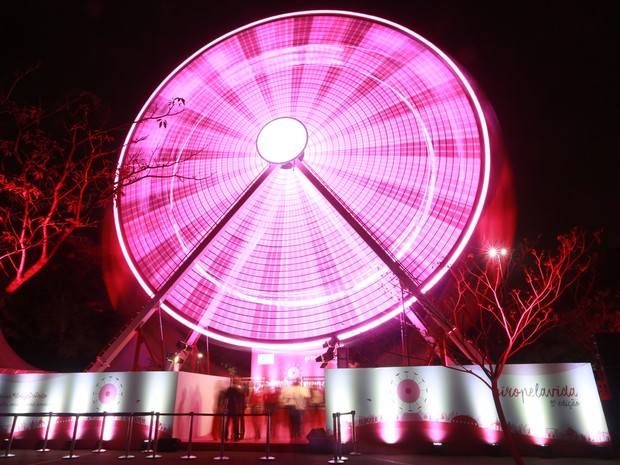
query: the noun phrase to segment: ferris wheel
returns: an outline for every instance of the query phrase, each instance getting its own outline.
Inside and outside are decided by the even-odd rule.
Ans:
[[[344,11],[307,11],[271,17],[248,25],[216,39],[185,60],[160,85],[145,104],[130,131],[119,161],[119,173],[139,172],[141,176],[125,186],[115,205],[116,230],[125,258],[142,289],[169,314],[194,331],[235,345],[264,347],[285,346],[311,347],[335,335],[341,340],[360,334],[403,311],[403,286],[427,292],[458,257],[474,230],[485,199],[490,167],[489,142],[483,112],[470,84],[456,65],[433,44],[403,26],[375,17]]]

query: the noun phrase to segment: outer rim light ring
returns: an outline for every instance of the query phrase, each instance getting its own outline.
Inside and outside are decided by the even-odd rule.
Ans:
[[[351,19],[355,26],[364,27],[369,24],[371,28],[384,28],[399,31],[405,39],[409,39],[420,44],[419,50],[425,48],[427,52],[441,60],[450,73],[456,77],[463,89],[476,121],[478,142],[480,146],[480,169],[479,178],[475,187],[475,198],[467,207],[469,211],[467,220],[462,225],[450,226],[458,232],[458,238],[439,256],[432,259],[438,261],[439,265],[432,265],[431,273],[423,274],[422,288],[426,291],[436,283],[459,255],[472,233],[481,211],[488,184],[489,162],[490,157],[487,131],[482,111],[478,101],[466,79],[454,64],[440,51],[426,40],[399,25],[374,17],[352,13],[323,10],[325,11],[303,12],[278,16],[259,21],[238,29],[212,42],[197,52],[184,62],[160,85],[141,111],[140,116],[146,116],[154,105],[162,103],[161,98],[165,95],[170,96],[171,89],[179,82],[179,78],[188,74],[187,70],[194,66],[206,55],[212,56],[212,52],[219,47],[223,49],[231,41],[251,38],[253,31],[258,31],[263,27],[296,18],[301,18],[311,15],[315,17],[327,20],[331,17]],[[140,228],[134,224],[142,221],[132,220],[132,212],[128,206],[129,202],[122,204],[115,203],[114,215],[122,250],[129,264],[141,285],[149,295],[153,295],[153,290],[158,288],[159,284],[165,277],[165,270],[161,276],[145,267],[151,257],[135,247],[137,243],[132,231]],[[317,332],[306,334],[302,331],[298,333],[300,337],[292,340],[288,336],[286,341],[273,336],[264,338],[257,334],[252,336],[249,330],[240,337],[221,329],[205,328],[201,327],[200,320],[185,314],[180,306],[178,298],[173,305],[165,304],[164,309],[173,316],[191,328],[221,340],[241,345],[268,347],[272,345],[286,344],[290,346],[296,344],[305,345],[324,340],[324,335]],[[168,223],[177,225],[174,235],[176,244],[186,244],[187,249],[195,245],[191,238],[184,229],[189,229],[190,225],[182,221],[182,215],[186,213],[189,203],[183,200],[190,195],[197,202],[204,200],[201,192],[190,192],[181,186],[182,182],[175,181],[168,181],[169,187],[173,184],[178,187],[178,193],[172,197],[172,188],[165,188],[170,194],[169,208],[174,206],[175,214],[181,215],[180,220]],[[338,327],[338,332],[341,338],[351,337],[379,323],[402,309],[395,298],[396,303],[392,306],[382,307],[380,311],[371,318],[361,317],[350,325]],[[312,168],[331,182],[333,181],[330,173],[322,171],[321,163],[325,164],[325,160],[318,160],[316,142],[313,135],[308,141],[307,155],[304,160]],[[186,133],[179,132],[175,140],[183,140],[180,145],[177,141],[173,144],[162,135],[160,141],[152,145],[165,148],[171,147],[191,147],[194,142],[196,132]],[[440,199],[449,208],[449,202],[442,190],[442,186],[438,184],[432,191],[427,191],[427,199],[429,203],[427,216],[433,217],[436,213],[437,204],[436,200]],[[131,142],[140,132],[138,125],[134,125],[127,138],[127,145],[130,149],[124,149],[119,160],[119,167],[123,167],[134,154],[131,147]],[[437,174],[430,177],[438,183],[449,174],[442,165],[445,153],[438,149]],[[412,237],[408,236],[406,241],[404,237],[400,239],[401,249],[389,250],[401,260],[407,260],[409,247],[406,242]],[[150,198],[145,197],[140,202],[157,205],[157,189],[162,187],[152,183],[149,188],[151,193]],[[147,232],[144,237],[145,240],[152,240],[160,246],[169,245],[169,240],[162,237],[157,238],[155,232]],[[256,134],[267,122],[274,119],[273,116],[262,123],[258,120],[253,134],[248,133],[247,137],[250,142],[256,142]],[[375,229],[379,235],[385,234],[379,238],[389,246],[392,232]],[[420,215],[419,225],[420,236],[424,236],[425,230],[425,215]],[[253,165],[251,169],[257,172],[264,168],[264,161],[260,160]],[[348,133],[342,133],[341,138],[348,138],[353,142],[359,143],[360,139],[348,136]],[[438,140],[435,134],[430,134],[431,143],[430,147],[436,146]],[[183,259],[174,255],[177,251],[168,255],[168,259],[174,262]],[[339,188],[333,187],[337,184],[330,184],[330,187],[335,189],[336,194],[348,195]],[[342,223],[328,225],[333,230],[343,229]],[[201,262],[195,264],[194,269],[199,269],[211,262]],[[365,225],[372,229],[377,227],[370,218]],[[381,284],[387,287],[392,286],[387,276]],[[249,211],[254,206],[244,206],[241,210],[241,216],[247,210]],[[334,295],[346,295],[346,286],[340,291],[334,293]],[[325,334],[333,332],[337,327],[333,325],[326,330]],[[394,131],[396,126],[384,125],[385,129]],[[420,267],[430,266],[413,261],[413,265]],[[228,130],[233,130],[235,126],[226,122]],[[255,266],[257,262],[245,262],[246,266]],[[265,294],[277,301],[277,294]],[[286,114],[280,114],[275,117],[296,117]],[[286,301],[286,305],[294,308],[296,304]],[[422,111],[428,111],[431,106],[422,106]],[[384,133],[396,137],[401,137],[396,133]],[[429,254],[429,258],[419,257],[430,263],[431,259]],[[376,137],[380,137],[381,129],[377,129]],[[363,159],[358,157],[354,159],[356,163]],[[288,318],[294,318],[292,313],[288,312]],[[234,255],[228,254],[229,259],[235,259]],[[309,131],[312,127],[312,122],[307,125]],[[197,216],[195,223],[203,220]],[[263,90],[270,90],[269,86],[264,86]],[[443,111],[441,108],[437,109],[432,108],[433,111]],[[231,146],[231,150],[237,150],[237,146]],[[193,101],[184,95],[182,95],[189,102]],[[431,164],[424,169],[429,169],[435,165]],[[259,69],[250,67],[254,73]],[[152,139],[159,137],[150,133]],[[372,112],[373,108],[368,108],[368,113]],[[448,124],[456,124],[456,119]],[[381,84],[388,82],[377,80]],[[145,221],[151,218],[145,215]],[[167,210],[164,205],[160,210]],[[372,36],[370,35],[360,37],[367,38]],[[350,200],[356,197],[349,195]],[[182,121],[182,125],[186,125],[186,121]],[[190,81],[186,79],[185,86]],[[234,195],[234,190],[228,193]],[[239,182],[231,178],[232,182]],[[348,270],[352,265],[348,263]],[[196,163],[197,168],[202,166]],[[234,166],[221,164],[221,166]],[[420,241],[427,240],[422,237]],[[249,115],[241,115],[245,118]],[[306,128],[306,120],[303,124]],[[177,152],[172,156],[178,156]],[[222,283],[227,281],[223,278]],[[402,36],[395,39],[400,40]],[[437,220],[435,227],[439,224]],[[218,310],[207,310],[211,312]],[[411,270],[416,271],[412,266]],[[353,292],[360,292],[359,289]],[[372,77],[372,73],[367,74]],[[358,112],[358,116],[363,114]],[[309,188],[305,185],[304,189]],[[324,148],[324,145],[318,148]],[[424,118],[428,116],[420,116]],[[362,278],[359,282],[363,282]]]

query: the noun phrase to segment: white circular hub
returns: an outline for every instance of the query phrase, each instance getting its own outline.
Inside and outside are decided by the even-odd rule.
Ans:
[[[292,161],[302,153],[306,147],[308,135],[305,127],[298,119],[286,117],[273,120],[264,126],[260,132],[257,139],[257,148],[261,157],[270,163],[281,164]]]

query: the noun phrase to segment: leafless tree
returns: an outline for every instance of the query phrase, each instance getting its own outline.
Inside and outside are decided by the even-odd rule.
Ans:
[[[513,251],[491,249],[486,254],[471,254],[451,269],[454,282],[454,294],[446,299],[446,315],[454,329],[453,335],[475,351],[475,363],[481,370],[484,376],[464,365],[454,368],[474,374],[491,390],[500,423],[504,432],[505,441],[516,463],[523,464],[500,400],[500,378],[506,365],[515,354],[536,342],[543,334],[565,323],[570,319],[574,322],[578,315],[570,307],[570,301],[578,294],[590,292],[591,284],[591,270],[595,259],[594,248],[599,242],[598,234],[591,236],[577,228],[559,237],[556,251],[540,250],[530,241],[524,241],[520,248]]]
[[[101,101],[91,93],[85,92],[65,97],[61,103],[49,108],[39,101],[31,103],[24,99],[20,102],[15,95],[21,81],[34,70],[29,70],[14,80],[5,92],[0,88],[0,295],[14,292],[41,270],[56,253],[65,240],[78,229],[94,228],[102,219],[101,210],[127,185],[149,175],[154,164],[171,163],[180,162],[156,162],[156,154],[145,154],[125,165],[131,167],[121,172],[117,171],[116,161],[122,144],[118,143],[116,136],[123,137],[130,124],[123,128],[105,129],[106,121],[101,111]],[[147,115],[136,124],[149,120],[158,122],[159,130],[166,130],[169,120],[182,112],[185,106],[184,98],[170,100],[168,107]]]

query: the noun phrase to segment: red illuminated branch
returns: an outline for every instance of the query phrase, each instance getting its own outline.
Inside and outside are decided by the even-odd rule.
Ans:
[[[101,219],[101,208],[110,203],[115,195],[121,194],[126,185],[148,177],[158,165],[153,158],[134,169],[126,169],[115,184],[117,171],[115,161],[119,148],[115,143],[114,130],[102,129],[105,122],[100,119],[99,100],[93,95],[86,92],[67,97],[57,106],[48,111],[43,106],[11,101],[12,94],[24,77],[19,75],[4,97],[0,93],[0,147],[2,154],[0,161],[0,262],[2,292],[12,293],[39,272],[57,252],[66,239],[78,229],[97,227]],[[166,122],[183,112],[185,101],[181,98],[173,98],[165,110],[152,112],[135,124],[157,121]],[[159,167],[179,166],[191,155],[184,158],[160,163]]]

